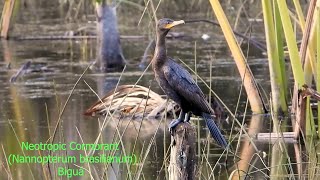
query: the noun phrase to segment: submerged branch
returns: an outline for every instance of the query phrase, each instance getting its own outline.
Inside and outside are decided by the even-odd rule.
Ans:
[[[95,35],[81,35],[77,36],[69,35],[54,35],[50,36],[50,35],[48,36],[30,36],[12,37],[12,39],[19,40],[68,40],[73,39],[77,40],[82,39],[97,39],[97,36]],[[146,38],[146,36],[134,35],[123,35],[119,37],[121,38],[119,39],[139,39]]]
[[[267,51],[267,50],[266,46],[262,43],[251,38],[238,32],[234,30],[232,30],[235,35],[246,40],[257,48],[263,51]],[[186,23],[191,23],[202,22],[209,23],[215,26],[221,27],[219,23],[214,21],[203,19],[196,19],[194,20],[185,20]]]
[[[26,70],[30,67],[31,63],[29,60],[28,62],[27,62],[21,66],[21,67],[17,72],[17,73],[12,76],[11,75],[10,81],[11,83],[15,82],[18,78],[18,77],[23,76],[26,72]]]

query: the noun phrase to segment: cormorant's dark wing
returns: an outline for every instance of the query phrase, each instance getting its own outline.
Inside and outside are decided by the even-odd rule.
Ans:
[[[208,102],[205,99],[205,97],[198,85],[196,84],[191,75],[188,71],[175,62],[174,60],[168,59],[167,63],[168,63],[163,69],[165,77],[167,81],[175,92],[181,96],[191,104],[192,104],[202,111],[210,114],[213,113],[209,106]]]
[[[170,59],[166,62],[168,63],[163,69],[165,77],[167,81],[170,85],[173,90],[178,94],[183,97],[190,103],[197,107],[202,111],[202,116],[205,120],[207,126],[213,138],[223,147],[227,147],[228,143],[227,142],[212,118],[210,114],[213,113],[209,106],[209,105],[206,101],[205,97],[198,85],[196,84],[191,75],[188,71],[172,60]]]

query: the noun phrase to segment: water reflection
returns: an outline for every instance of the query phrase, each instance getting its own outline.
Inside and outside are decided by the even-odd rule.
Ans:
[[[250,121],[250,124],[247,131],[247,134],[243,135],[246,137],[242,140],[242,142],[239,149],[239,160],[235,165],[236,172],[233,176],[233,179],[238,179],[240,175],[240,177],[262,177],[267,176],[268,172],[265,172],[267,167],[265,165],[264,159],[262,153],[264,148],[265,149],[266,144],[260,143],[256,143],[250,138],[253,137],[263,131],[264,119],[265,119],[263,115],[253,115]],[[261,171],[252,175],[250,175],[246,174],[252,170],[249,169],[266,169]],[[241,131],[240,135],[243,134]]]

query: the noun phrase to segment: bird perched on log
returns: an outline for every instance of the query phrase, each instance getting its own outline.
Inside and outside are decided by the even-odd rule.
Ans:
[[[176,21],[166,18],[159,20],[157,24],[156,33],[156,46],[154,55],[152,61],[152,68],[155,74],[155,78],[159,85],[169,98],[176,102],[181,108],[181,111],[179,117],[171,122],[169,126],[170,130],[176,127],[179,123],[184,122],[188,122],[190,119],[190,112],[197,116],[202,116],[204,119],[212,136],[219,145],[226,148],[228,144],[224,137],[221,133],[218,127],[215,123],[212,116],[215,112],[214,111],[206,100],[205,96],[188,71],[178,64],[171,58],[167,56],[167,52],[165,38],[170,29],[178,25],[186,23],[182,20]]]

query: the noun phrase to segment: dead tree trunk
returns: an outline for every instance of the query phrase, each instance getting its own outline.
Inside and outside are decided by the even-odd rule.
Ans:
[[[171,139],[171,152],[169,170],[168,168],[169,174],[169,180],[191,180],[195,179],[196,165],[196,135],[195,128],[189,123],[180,123],[174,130],[173,135]]]
[[[109,69],[122,69],[125,64],[125,60],[122,51],[120,43],[120,38],[118,30],[117,22],[116,9],[115,7],[109,6],[105,3],[96,3],[97,26],[97,42],[98,40],[97,47],[97,59],[101,70],[106,71]]]

